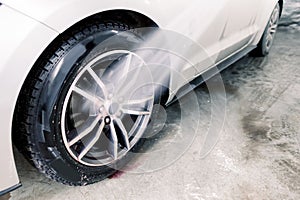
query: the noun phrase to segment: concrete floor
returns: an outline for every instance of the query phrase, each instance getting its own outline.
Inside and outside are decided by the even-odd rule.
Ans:
[[[205,85],[200,86],[195,92],[185,97],[178,103],[173,105],[167,109],[168,122],[163,132],[146,142],[147,153],[139,156],[130,166],[127,171],[98,183],[82,187],[71,187],[59,184],[47,179],[26,162],[22,156],[16,153],[19,172],[23,187],[11,193],[10,199],[14,200],[21,199],[84,199],[88,200],[97,199],[296,199],[300,199],[300,123],[300,31],[288,31],[283,29],[278,32],[272,52],[267,58],[258,58],[246,57],[241,60],[221,73],[226,89],[225,107],[221,104],[215,104],[212,96]],[[212,120],[222,120],[224,116],[214,116],[213,111],[222,111],[223,108],[226,113],[224,123],[219,123],[220,133],[214,137],[210,147],[216,142],[213,150],[205,148],[206,135],[213,124]],[[190,105],[195,99],[199,105],[199,111],[189,111]],[[181,111],[178,107],[185,106],[188,113]],[[222,97],[221,91],[216,91],[216,97]],[[189,120],[187,124],[181,124],[185,120]]]
[[[83,187],[68,187],[49,180],[39,173],[16,151],[16,156],[20,177],[23,187],[5,196],[1,196],[0,200],[17,199],[185,199],[300,199],[300,145],[300,126],[298,122],[300,117],[300,31],[299,10],[300,0],[286,0],[281,26],[286,27],[281,29],[277,35],[276,41],[271,53],[268,58],[256,58],[246,57],[221,73],[226,90],[225,94],[217,86],[217,79],[211,80],[209,85],[210,89],[203,85],[177,103],[168,108],[163,116],[167,116],[167,122],[162,132],[154,136],[145,143],[146,152],[138,156],[125,171],[99,183]]]

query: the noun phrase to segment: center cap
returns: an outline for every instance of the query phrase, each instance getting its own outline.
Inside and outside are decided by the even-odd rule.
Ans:
[[[107,115],[104,119],[104,123],[107,125],[109,125],[111,122],[111,118],[108,116]]]
[[[116,114],[119,109],[119,104],[114,102],[114,103],[111,104],[109,108],[109,113],[112,115]]]

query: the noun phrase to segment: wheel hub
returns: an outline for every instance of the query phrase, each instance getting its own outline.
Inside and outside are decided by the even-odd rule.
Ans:
[[[101,105],[99,109],[97,110],[99,110],[99,114],[103,116],[115,117],[119,117],[121,112],[121,107],[122,107],[120,103],[117,102],[112,100],[112,98],[109,98],[104,101],[103,105]]]
[[[118,103],[114,102],[109,106],[109,111],[110,115],[114,115],[119,111],[119,107],[120,107]]]

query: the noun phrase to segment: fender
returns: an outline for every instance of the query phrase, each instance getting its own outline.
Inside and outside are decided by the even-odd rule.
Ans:
[[[0,42],[1,46],[0,51],[1,58],[0,67],[0,90],[2,93],[0,100],[0,132],[1,136],[0,145],[0,163],[2,163],[0,174],[1,181],[0,186],[0,195],[13,189],[19,186],[19,181],[15,165],[12,147],[11,135],[12,129],[12,124],[15,105],[21,88],[26,77],[31,68],[39,56],[53,39],[58,36],[58,33],[36,21],[4,5],[0,5],[0,19],[10,19],[8,20],[0,20],[0,25],[1,33]]]
[[[67,0],[63,1],[57,0],[50,1],[36,0],[21,1],[17,0],[2,0],[3,4],[13,8],[35,19],[61,33],[76,23],[92,15],[106,11],[113,10],[128,10],[143,14],[157,23],[158,26],[164,26],[170,22],[170,16],[175,16],[182,8],[184,1],[176,1],[176,3],[171,3],[167,1],[153,0],[150,1],[146,0],[132,0],[128,1],[124,0],[100,0],[102,1],[92,0],[81,1],[79,0]],[[169,12],[165,12],[162,8],[170,7]]]

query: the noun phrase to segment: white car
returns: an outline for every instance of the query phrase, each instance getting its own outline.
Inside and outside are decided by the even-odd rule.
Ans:
[[[70,185],[86,185],[103,179],[113,174],[118,166],[122,168],[130,159],[129,152],[136,148],[150,119],[153,105],[158,99],[165,105],[169,104],[184,85],[216,67],[221,70],[250,52],[254,55],[264,56],[269,53],[283,6],[283,0],[209,0],[174,1],[148,0],[54,0],[50,1],[40,0],[0,0],[0,53],[1,57],[0,70],[0,90],[2,94],[0,101],[0,125],[1,129],[0,152],[0,163],[2,164],[0,172],[0,195],[10,191],[20,186],[12,149],[12,141],[38,169],[48,177],[59,182]],[[148,91],[130,95],[122,90],[128,86],[127,77],[123,82],[121,76],[128,72],[131,65],[141,66],[148,64],[132,47],[138,44],[144,45],[146,36],[152,30],[167,30],[171,33],[176,33],[193,41],[203,49],[211,62],[208,66],[199,60],[199,64],[181,68],[175,67],[182,75],[185,81],[178,80],[170,70],[160,70],[165,88],[157,92],[155,87],[153,94],[143,87],[141,91]],[[182,48],[190,49],[187,42]],[[142,84],[141,80],[136,83],[134,78],[134,85]],[[156,59],[154,50],[150,57]],[[136,76],[147,81],[146,77]],[[140,28],[144,31],[130,30]],[[173,40],[174,45],[179,41]]]

